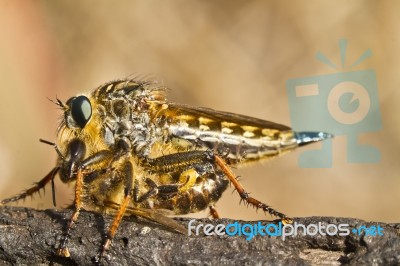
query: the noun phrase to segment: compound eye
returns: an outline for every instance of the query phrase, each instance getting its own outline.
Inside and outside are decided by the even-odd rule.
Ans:
[[[72,99],[70,103],[70,107],[71,113],[72,118],[79,127],[82,128],[85,126],[90,119],[92,114],[92,110],[91,105],[89,99],[85,96],[79,96],[77,97]]]

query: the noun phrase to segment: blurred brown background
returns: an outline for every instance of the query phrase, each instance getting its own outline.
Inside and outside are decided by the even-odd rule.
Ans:
[[[44,176],[54,165],[56,154],[52,147],[39,143],[39,137],[53,142],[60,112],[46,97],[54,99],[56,95],[62,100],[91,89],[106,81],[131,75],[155,77],[171,89],[170,99],[174,101],[244,114],[290,125],[288,101],[285,89],[287,79],[335,73],[333,69],[314,59],[318,50],[337,63],[340,59],[338,40],[344,38],[348,39],[348,58],[352,63],[369,47],[374,54],[356,69],[374,69],[377,74],[383,129],[377,133],[366,134],[360,140],[381,150],[382,161],[377,164],[348,164],[345,157],[346,139],[340,136],[334,140],[334,165],[328,169],[302,169],[298,165],[299,150],[269,162],[236,171],[242,178],[243,185],[257,198],[292,216],[345,216],[378,221],[395,222],[400,221],[400,166],[398,162],[400,135],[399,106],[400,17],[398,13],[400,1],[175,1],[167,3],[163,1],[14,1],[0,1],[0,198],[11,196]],[[265,219],[263,214],[239,204],[239,198],[230,188],[217,206],[222,216],[240,219]],[[58,206],[64,206],[72,199],[72,189],[56,180]],[[51,207],[50,187],[42,199],[28,200],[23,205],[45,208]]]

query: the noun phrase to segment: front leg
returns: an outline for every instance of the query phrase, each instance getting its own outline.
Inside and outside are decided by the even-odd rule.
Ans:
[[[74,207],[74,211],[68,222],[67,227],[65,231],[61,240],[59,249],[57,250],[57,254],[64,257],[70,257],[70,253],[67,247],[68,241],[69,241],[70,233],[74,224],[75,224],[78,218],[81,209],[82,203],[83,181],[82,169],[78,169],[78,171],[76,175],[75,192]]]
[[[16,202],[20,200],[24,200],[27,197],[31,196],[31,197],[36,193],[37,193],[42,189],[44,189],[46,185],[50,182],[51,182],[52,186],[52,191],[53,205],[56,206],[55,193],[54,182],[54,178],[59,170],[59,167],[55,167],[42,179],[38,182],[32,187],[15,196],[1,200],[0,204],[7,204],[12,202]]]
[[[110,153],[107,151],[101,151],[96,153],[79,163],[72,164],[71,168],[71,172],[69,174],[69,180],[71,180],[75,177],[76,178],[75,187],[75,193],[74,202],[73,206],[74,210],[70,218],[66,228],[62,236],[59,247],[57,251],[57,254],[64,257],[70,257],[70,253],[67,246],[72,228],[78,219],[80,211],[82,207],[82,198],[84,182],[84,171],[88,168],[97,164],[101,162],[107,161],[110,157]]]

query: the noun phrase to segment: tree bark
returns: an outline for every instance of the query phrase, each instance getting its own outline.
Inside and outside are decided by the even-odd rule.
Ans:
[[[175,264],[227,265],[236,264],[244,265],[263,264],[326,264],[337,265],[346,263],[355,264],[372,264],[391,265],[400,263],[400,225],[368,222],[356,219],[328,217],[295,218],[294,221],[305,225],[321,223],[324,227],[328,224],[349,224],[350,230],[354,228],[380,226],[382,235],[370,236],[364,232],[359,235],[352,232],[347,236],[311,235],[306,236],[300,233],[296,236],[289,236],[284,240],[280,237],[256,236],[248,241],[245,236],[212,235],[207,237],[201,229],[200,235],[182,235],[155,223],[136,217],[129,216],[124,218],[107,255],[101,260],[100,265],[154,265]],[[93,265],[95,257],[105,238],[106,229],[112,220],[111,216],[82,211],[78,221],[73,229],[69,243],[70,259],[57,256],[55,251],[58,246],[61,234],[71,213],[71,210],[48,210],[40,211],[35,209],[3,206],[0,210],[0,265]],[[196,219],[191,225],[207,224],[231,224],[237,221],[226,219],[211,220],[207,219]],[[176,219],[186,227],[191,219]],[[257,221],[239,221],[242,225],[246,223],[257,225]],[[267,221],[260,221],[265,225]]]

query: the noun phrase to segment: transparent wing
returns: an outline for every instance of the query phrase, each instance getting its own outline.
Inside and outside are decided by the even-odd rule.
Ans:
[[[188,234],[188,233],[187,229],[176,221],[171,218],[167,217],[162,211],[160,211],[153,209],[145,209],[133,207],[128,207],[126,211],[127,214],[134,215],[138,216],[157,223],[166,227],[182,234]],[[115,210],[118,210],[119,206],[119,204],[112,202],[108,202],[106,207],[109,207]]]

